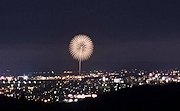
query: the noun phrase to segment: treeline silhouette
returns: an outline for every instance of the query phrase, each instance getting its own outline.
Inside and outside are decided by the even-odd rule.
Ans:
[[[20,100],[17,99],[5,97],[2,94],[0,97],[0,111],[104,111],[102,110],[109,111],[137,111],[135,110],[142,111],[167,111],[179,109],[180,103],[180,95],[179,97],[180,91],[180,83],[171,83],[171,84],[152,86],[147,85],[145,86],[139,86],[131,88],[122,89],[118,91],[108,93],[98,96],[98,98],[91,98],[80,101],[76,103],[55,103],[51,104],[39,102],[28,101],[23,98],[23,96]]]

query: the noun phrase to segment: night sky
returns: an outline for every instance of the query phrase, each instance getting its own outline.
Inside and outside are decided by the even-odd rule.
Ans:
[[[58,71],[69,70],[78,71],[78,61],[73,59],[69,53],[69,42],[76,34],[85,34],[91,37],[94,44],[94,52],[90,59],[82,63],[82,70],[92,70],[96,69],[107,70],[119,70],[123,68],[157,69],[162,69],[180,67],[180,0],[88,0],[39,0],[1,0],[0,3],[0,72],[4,72],[8,69],[14,72],[43,71],[52,70]]]

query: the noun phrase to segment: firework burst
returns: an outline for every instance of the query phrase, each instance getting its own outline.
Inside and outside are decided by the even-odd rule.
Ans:
[[[71,54],[73,58],[78,60],[79,62],[79,74],[80,72],[81,62],[87,60],[92,55],[94,46],[93,47],[93,43],[90,38],[86,35],[83,35],[79,34],[81,35],[76,35],[71,41],[69,47],[70,54]]]

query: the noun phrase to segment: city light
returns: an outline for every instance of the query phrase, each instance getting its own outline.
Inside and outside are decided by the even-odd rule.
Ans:
[[[161,74],[155,71],[153,72],[142,71],[147,73],[142,74],[140,70],[133,71],[135,70],[122,70],[119,72],[115,71],[113,72],[103,71],[93,70],[95,71],[86,72],[83,74],[78,75],[78,74],[65,75],[57,76],[55,70],[53,76],[49,76],[39,75],[31,76],[27,74],[26,76],[17,76],[19,77],[11,76],[1,76],[0,83],[1,87],[0,90],[0,94],[5,95],[3,96],[11,97],[19,99],[21,98],[21,93],[19,92],[24,92],[25,98],[29,101],[41,101],[45,103],[62,102],[77,102],[82,100],[85,98],[95,98],[102,94],[113,91],[117,91],[122,89],[125,88],[133,88],[134,86],[151,85],[159,85],[168,84],[172,82],[180,82],[180,75],[179,71],[176,71],[177,73],[172,74],[171,71],[160,71],[163,73]],[[134,71],[133,75],[131,72],[133,72]]]

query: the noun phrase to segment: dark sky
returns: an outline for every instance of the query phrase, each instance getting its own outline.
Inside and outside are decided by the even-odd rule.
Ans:
[[[180,4],[179,0],[88,0],[28,0],[1,0],[0,3],[0,73],[9,69],[14,72],[25,71],[23,72],[34,71],[56,70],[60,71],[67,70],[78,70],[78,61],[72,58],[69,53],[69,42],[76,34],[85,34],[91,37],[94,44],[94,52],[90,59],[82,63],[82,69],[85,70],[102,69],[111,70],[119,70],[123,68],[160,69],[180,67]]]

